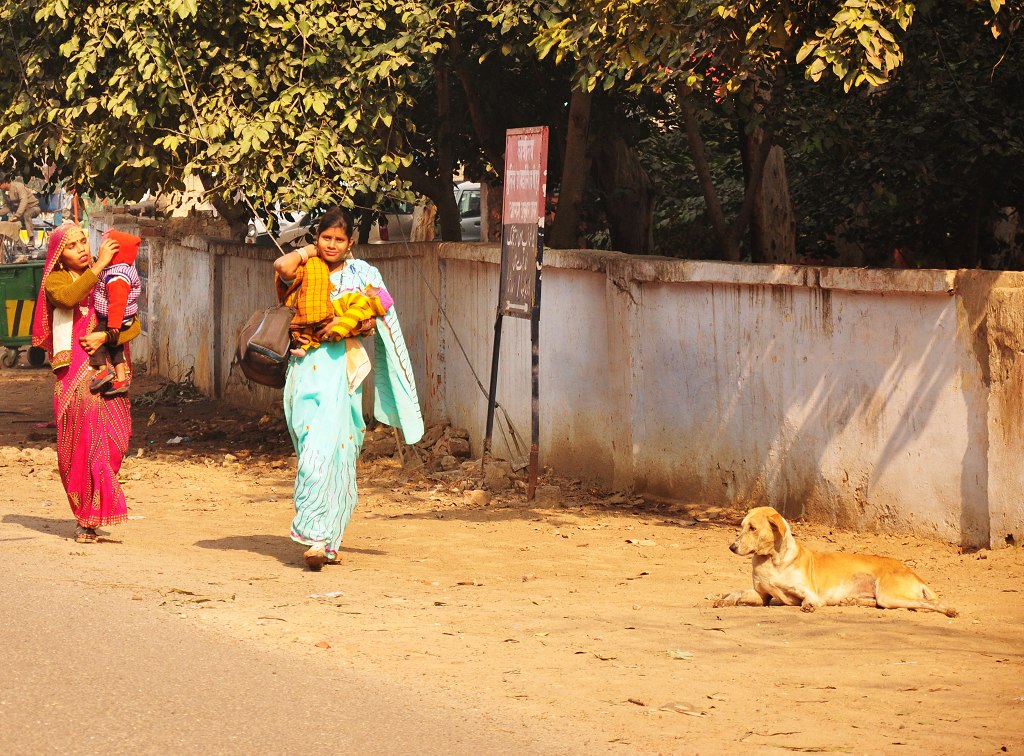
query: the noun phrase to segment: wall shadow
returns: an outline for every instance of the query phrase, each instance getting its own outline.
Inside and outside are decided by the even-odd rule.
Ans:
[[[932,523],[939,529],[949,509],[961,519],[962,538],[983,538],[979,524],[989,516],[987,473],[987,355],[976,354],[979,311],[965,334],[960,300],[945,293],[871,292],[776,285],[701,284],[692,285],[691,306],[680,306],[676,285],[647,284],[658,306],[640,317],[654,350],[644,357],[662,362],[636,390],[660,412],[656,423],[645,417],[648,427],[633,431],[640,469],[669,482],[673,491],[655,489],[653,493],[723,505],[773,505],[789,518],[804,516],[854,529]],[[972,356],[979,362],[982,381],[971,380]],[[965,424],[949,432],[941,423],[961,418]],[[904,501],[904,492],[916,489],[922,494]],[[678,378],[673,385],[663,377],[672,371]],[[984,292],[973,292],[976,301],[984,300]],[[664,370],[665,361],[679,370]]]

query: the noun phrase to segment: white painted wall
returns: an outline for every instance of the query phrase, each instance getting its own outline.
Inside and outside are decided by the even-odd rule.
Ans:
[[[540,461],[558,472],[611,487],[713,507],[771,504],[785,513],[859,529],[915,532],[970,546],[997,546],[1024,538],[1024,442],[1024,359],[1024,275],[975,271],[898,271],[752,265],[645,258],[603,252],[546,250],[540,338]],[[380,268],[397,306],[416,371],[418,389],[427,422],[444,420],[469,430],[475,454],[482,449],[496,307],[499,251],[496,245],[419,243],[374,245],[357,252]],[[272,250],[169,236],[152,241],[151,369],[177,379],[191,366],[200,389],[239,403],[268,409],[279,401],[279,392],[251,387],[232,366],[235,333],[254,308],[272,303]],[[524,462],[530,446],[530,349],[528,320],[503,319],[494,452]]]

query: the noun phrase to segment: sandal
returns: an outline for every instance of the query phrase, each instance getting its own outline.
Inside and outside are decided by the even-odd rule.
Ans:
[[[129,390],[130,384],[127,380],[123,381],[113,380],[101,394],[105,397],[113,397],[127,394]]]
[[[309,548],[304,554],[304,560],[308,568],[312,571],[317,572],[321,570],[324,564],[328,562],[324,547],[322,545]]]
[[[78,543],[96,543],[98,540],[98,535],[94,528],[84,528],[80,526],[76,527],[75,540]]]

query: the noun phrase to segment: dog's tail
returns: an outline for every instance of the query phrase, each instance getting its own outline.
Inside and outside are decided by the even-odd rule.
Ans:
[[[951,618],[959,616],[959,612],[955,608],[947,607],[940,603],[938,596],[935,592],[922,582],[921,585],[921,591],[923,599],[933,605],[936,610]]]

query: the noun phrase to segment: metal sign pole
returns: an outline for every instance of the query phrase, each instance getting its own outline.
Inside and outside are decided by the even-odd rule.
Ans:
[[[492,358],[485,434],[483,446],[483,458],[484,462],[490,455],[492,440],[496,390],[500,348],[502,317],[500,313],[496,316],[494,331]]]
[[[531,442],[527,494],[527,501],[534,501],[539,472],[539,344],[543,253],[543,239],[544,229],[542,224],[538,230],[538,240],[534,304],[531,320]]]
[[[490,454],[491,450],[501,338],[502,319],[504,315],[531,320],[531,443],[529,469],[528,500],[534,499],[539,467],[539,330],[542,252],[546,194],[548,131],[546,127],[511,129],[506,132],[505,168],[502,213],[502,248],[499,284],[499,300],[496,318],[482,466]]]
[[[494,415],[496,403],[496,392],[498,373],[503,314],[500,307],[496,314],[494,329],[491,369],[489,386],[485,433],[481,463],[483,467],[491,453]],[[499,292],[504,285],[505,273],[505,263],[502,259],[499,288]]]

